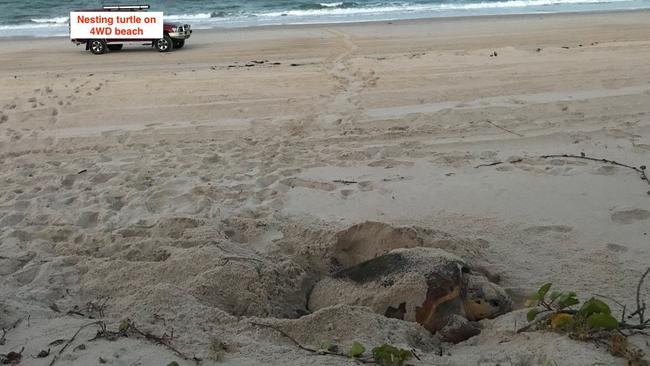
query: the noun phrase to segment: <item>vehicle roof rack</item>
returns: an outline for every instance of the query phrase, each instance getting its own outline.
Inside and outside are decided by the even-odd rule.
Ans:
[[[108,10],[145,10],[150,8],[150,6],[148,5],[107,5],[103,6],[103,9]]]

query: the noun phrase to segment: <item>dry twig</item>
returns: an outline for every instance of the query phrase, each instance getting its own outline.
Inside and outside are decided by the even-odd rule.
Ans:
[[[57,361],[59,357],[70,344],[75,340],[77,336],[84,328],[101,323],[103,323],[99,321],[97,321],[80,326],[70,339],[68,340],[67,341],[59,351],[57,355],[56,354],[48,366],[50,366],[54,365]]]
[[[583,152],[579,155],[569,154],[556,154],[542,155],[539,157],[543,159],[558,158],[565,158],[580,159],[594,161],[608,164],[622,167],[633,170],[639,174],[641,179],[650,185],[650,180],[647,175],[646,170],[646,166],[644,165],[637,167],[627,164],[617,162],[617,161],[601,158],[597,158],[586,156]],[[498,165],[505,163],[502,161],[499,161],[491,163],[476,165],[475,168],[485,167]],[[522,161],[520,160],[515,162]],[[650,194],[650,191],[647,192]]]
[[[86,303],[86,309],[89,317],[93,317],[93,315],[95,312],[99,315],[100,319],[104,317],[104,311],[107,307],[107,303],[110,299],[110,297],[100,297],[95,301],[90,301]]]
[[[581,155],[563,154],[559,154],[543,155],[540,157],[544,159],[553,158],[567,158],[580,159],[600,162],[605,163],[612,165],[623,167],[633,170],[640,174],[640,178],[650,185],[650,182],[645,172],[646,166],[635,167],[627,164],[621,163],[615,161],[602,158],[587,157],[583,152]]]
[[[12,329],[14,329],[22,322],[23,318],[19,318],[14,322],[10,328],[6,329],[7,328],[2,328],[1,331],[2,331],[2,335],[0,337],[0,345],[4,345],[6,342],[6,336],[8,332]]]
[[[628,317],[638,316],[640,325],[646,325],[650,320],[645,320],[645,313],[646,305],[645,301],[641,301],[641,292],[643,284],[646,278],[650,272],[650,267],[648,267],[641,277],[637,285],[636,298],[637,309]]]
[[[143,331],[136,327],[134,323],[127,319],[125,320],[126,324],[120,326],[120,333],[125,334],[130,331],[131,331],[147,340],[152,342],[163,346],[168,349],[174,353],[178,356],[187,361],[191,361],[198,365],[202,360],[194,356],[190,357],[188,356],[171,345],[170,341],[173,339],[173,330],[171,336],[164,334],[162,336],[158,336],[154,334],[149,332]]]
[[[171,335],[163,334],[161,337],[149,332],[143,331],[136,327],[134,323],[128,319],[122,322],[117,332],[108,330],[105,323],[101,321],[96,323],[99,327],[96,336],[88,341],[93,341],[101,338],[112,341],[117,339],[120,337],[128,337],[130,332],[156,344],[161,345],[168,349],[186,361],[191,361],[198,365],[202,360],[196,357],[190,357],[171,345],[170,341],[173,339],[173,330]]]
[[[0,345],[5,345],[6,341],[6,335],[8,332],[8,330],[4,328],[2,328],[1,331],[2,331],[2,335],[0,337]]]
[[[343,184],[346,185],[356,184],[359,182],[355,181],[347,180],[336,179],[331,182]]]
[[[495,127],[504,131],[515,135],[520,137],[524,137],[525,136],[521,134],[508,129],[496,124],[489,120],[485,120],[485,122]]]
[[[251,322],[250,324],[261,327],[271,329],[279,333],[286,338],[292,342],[298,348],[311,353],[318,355],[328,355],[346,358],[347,359],[351,359],[348,355],[341,353],[336,352],[332,352],[325,350],[318,350],[304,346],[294,338],[284,331],[271,325],[261,323]],[[355,358],[352,360],[365,364],[377,364],[374,360],[370,359],[359,358]]]
[[[499,165],[505,163],[502,161],[499,161],[495,162],[482,164],[478,164],[480,165],[475,166],[475,168],[486,167]]]

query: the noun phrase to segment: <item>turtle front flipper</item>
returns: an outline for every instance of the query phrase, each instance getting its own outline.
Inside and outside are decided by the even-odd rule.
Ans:
[[[481,332],[481,327],[478,322],[470,321],[459,315],[451,314],[447,317],[446,325],[437,332],[445,342],[458,343],[477,335]]]
[[[461,292],[461,288],[458,284],[445,281],[439,281],[435,283],[430,282],[425,300],[422,305],[416,308],[415,320],[426,329],[434,333],[443,328],[447,323],[448,314],[451,312],[458,312],[460,305],[461,307],[459,296]]]

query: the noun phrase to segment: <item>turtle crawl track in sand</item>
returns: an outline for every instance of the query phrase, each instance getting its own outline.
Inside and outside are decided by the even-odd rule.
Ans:
[[[491,282],[482,274],[473,272],[461,258],[436,248],[419,248],[397,249],[375,258],[338,272],[316,284],[309,298],[308,307],[312,311],[339,304],[367,306],[375,312],[394,318],[417,322],[433,333],[439,334],[444,340],[456,343],[481,333],[477,320],[495,317],[510,311],[513,303],[503,289]]]

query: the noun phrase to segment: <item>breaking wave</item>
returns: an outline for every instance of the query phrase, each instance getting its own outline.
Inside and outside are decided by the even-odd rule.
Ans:
[[[219,27],[242,27],[264,25],[353,22],[380,20],[410,19],[432,17],[506,14],[543,13],[574,11],[593,11],[650,8],[650,0],[464,0],[413,0],[409,1],[391,0],[368,0],[309,2],[302,0],[287,0],[280,3],[268,0],[251,1],[228,6],[224,5],[215,9],[214,2],[209,1],[196,5],[199,1],[193,3],[187,12],[167,10],[165,19],[172,22],[186,22],[192,24],[195,29]],[[67,34],[68,16],[34,17],[4,17],[0,15],[0,37],[15,36],[50,36]],[[176,8],[184,8],[180,1]],[[0,14],[4,9],[0,3]]]

